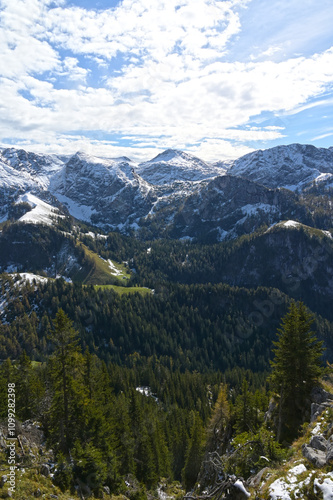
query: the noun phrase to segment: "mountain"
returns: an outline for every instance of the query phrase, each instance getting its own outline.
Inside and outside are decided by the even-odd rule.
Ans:
[[[207,183],[202,183],[198,189],[184,199],[180,208],[173,219],[168,232],[172,238],[189,237],[204,241],[222,241],[255,231],[262,225],[269,225],[287,217],[291,214],[301,217],[301,211],[297,203],[297,197],[292,193],[286,190],[274,189],[269,189],[263,186],[247,180],[229,175],[213,178]]]
[[[293,190],[299,189],[317,178],[324,173],[333,174],[333,152],[332,148],[327,149],[323,148],[317,148],[311,145],[292,144],[288,146],[279,146],[269,149],[263,151],[261,150],[250,153],[236,160],[229,170],[229,174],[242,177],[264,185],[271,188],[284,187]]]
[[[147,213],[156,197],[148,184],[136,174],[131,161],[125,158],[113,159],[103,159],[82,153],[76,153],[51,180],[49,189],[68,209],[71,214],[77,218],[102,226],[107,226],[115,228],[124,224],[128,225],[139,217]]]
[[[226,172],[226,168],[221,165],[211,165],[194,156],[184,152],[176,150],[168,149],[151,160],[147,162],[142,163],[138,166],[137,171],[146,181],[154,185],[160,185],[171,184],[178,181],[188,181],[195,182],[214,177],[218,175],[222,175]]]
[[[254,231],[263,225],[270,225],[284,219],[295,219],[304,224],[312,225],[313,213],[319,213],[318,204],[323,204],[323,197],[330,189],[333,173],[333,150],[295,144],[251,153],[233,162],[217,162],[212,165],[184,152],[169,149],[149,161],[138,164],[126,157],[114,158],[100,158],[80,152],[71,156],[41,155],[12,148],[0,150],[0,192],[2,199],[0,210],[0,220],[4,221],[17,211],[14,206],[22,203],[24,195],[33,196],[43,202],[61,210],[60,215],[68,213],[77,218],[106,230],[116,230],[129,234],[134,231],[140,238],[153,239],[157,237],[190,238],[199,240],[220,241],[234,238]],[[328,215],[325,221],[314,220],[314,225],[326,230],[332,226]],[[314,196],[317,202],[309,206],[309,198]],[[313,186],[317,186],[317,192],[313,192]]]

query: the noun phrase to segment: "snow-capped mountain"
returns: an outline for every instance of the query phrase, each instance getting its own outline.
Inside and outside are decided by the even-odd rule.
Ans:
[[[33,206],[41,206],[36,199],[46,203],[55,209],[59,208],[75,217],[108,230],[138,231],[147,238],[166,236],[176,238],[186,237],[219,241],[252,232],[263,224],[270,225],[284,219],[293,218],[307,224],[312,224],[311,209],[300,202],[301,192],[309,193],[315,184],[326,192],[331,186],[333,174],[333,149],[318,149],[313,146],[294,144],[251,153],[233,162],[218,162],[210,164],[181,151],[168,150],[149,161],[138,164],[125,157],[117,158],[99,158],[80,152],[70,156],[44,155],[13,149],[0,149],[0,222],[21,211],[12,207],[25,201],[24,194],[34,198]],[[330,215],[326,214],[326,219],[321,221],[322,229],[329,229],[332,225],[327,226]],[[30,220],[29,215],[21,220]]]
[[[226,168],[222,165],[210,165],[198,158],[182,151],[168,149],[151,160],[140,164],[136,170],[146,181],[154,185],[164,185],[179,181],[201,181],[219,175],[225,174]]]
[[[284,187],[293,190],[299,189],[317,178],[324,173],[333,173],[333,149],[317,148],[311,145],[292,144],[288,146],[279,146],[269,149],[256,151],[248,154],[236,160],[228,171],[229,174],[242,177],[264,185],[271,188]]]

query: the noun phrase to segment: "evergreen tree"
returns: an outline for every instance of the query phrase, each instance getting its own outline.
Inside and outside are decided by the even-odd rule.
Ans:
[[[323,352],[323,342],[319,342],[311,329],[314,319],[302,302],[298,303],[292,302],[289,311],[283,319],[281,327],[278,331],[278,340],[274,343],[275,347],[273,351],[275,355],[274,359],[271,363],[272,369],[270,380],[274,390],[280,395],[278,413],[277,440],[291,439],[296,435],[298,427],[302,422],[305,410],[308,405],[308,399],[311,391],[322,373],[321,360]]]
[[[78,341],[78,333],[73,327],[71,321],[61,308],[59,309],[53,322],[54,330],[50,337],[55,349],[53,354],[50,359],[51,365],[50,374],[53,387],[53,396],[49,414],[48,431],[52,437],[53,443],[58,443],[59,450],[67,455],[79,430],[77,423],[78,419],[78,413],[83,405],[83,383],[83,377],[80,372],[83,361],[80,357]]]
[[[182,475],[183,482],[187,490],[191,489],[194,485],[201,467],[204,449],[204,431],[201,419],[197,413],[192,412],[193,418],[193,423],[191,431],[191,435],[186,454],[186,459]]]
[[[253,406],[253,394],[249,390],[249,385],[245,377],[242,382],[241,391],[236,400],[235,407],[235,413],[236,421],[235,426],[237,433],[248,432],[253,432],[254,430],[255,412]]]
[[[31,417],[31,405],[32,401],[31,386],[32,379],[31,374],[32,370],[31,365],[31,361],[24,349],[18,361],[18,375],[16,375],[16,397],[17,401],[18,415],[21,420],[26,420]]]

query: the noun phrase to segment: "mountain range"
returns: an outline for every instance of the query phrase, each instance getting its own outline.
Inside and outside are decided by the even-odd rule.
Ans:
[[[327,230],[331,228],[331,214],[325,210],[326,217],[320,222],[313,222],[314,212],[308,201],[315,196],[320,207],[333,184],[333,148],[325,149],[307,145],[293,144],[253,152],[234,161],[209,163],[187,153],[176,150],[167,150],[147,162],[137,163],[126,157],[114,158],[98,158],[79,151],[72,156],[44,155],[11,148],[0,150],[0,221],[5,221],[20,209],[13,207],[23,204],[21,210],[35,209],[35,220],[38,221],[38,208],[43,202],[49,205],[51,211],[70,215],[107,231],[113,230],[136,235],[144,239],[152,239],[160,237],[182,238],[214,242],[232,239],[252,232],[264,225],[270,226],[284,220],[292,219]]]

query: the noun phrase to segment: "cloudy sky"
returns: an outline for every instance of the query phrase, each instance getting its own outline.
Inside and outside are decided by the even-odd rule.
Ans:
[[[38,152],[73,153],[81,149],[93,154],[113,157],[123,155],[139,160],[149,159],[168,147],[185,150],[207,161],[237,157],[252,150],[296,142],[313,144],[319,147],[333,147],[333,0],[122,0],[0,0],[0,145],[20,147]]]

